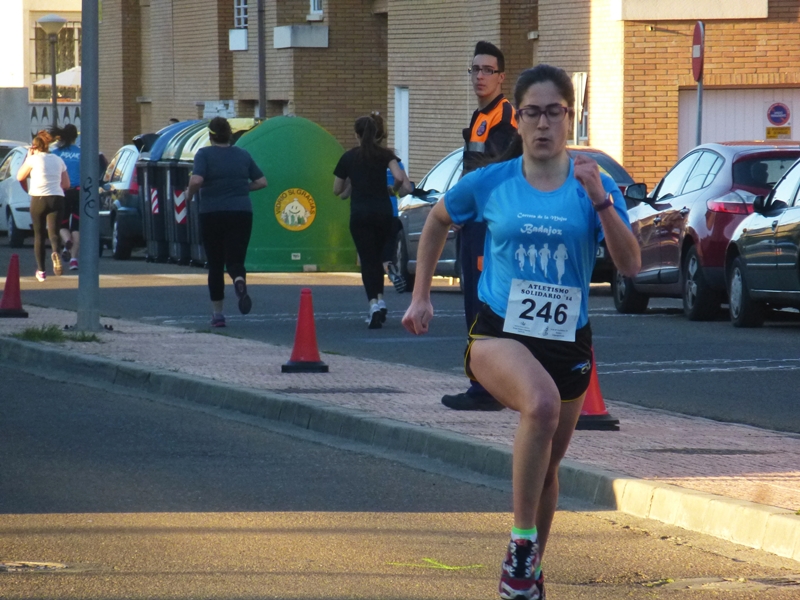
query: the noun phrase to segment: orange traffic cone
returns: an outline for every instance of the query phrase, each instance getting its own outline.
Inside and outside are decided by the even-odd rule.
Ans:
[[[3,294],[0,300],[0,317],[13,317],[28,318],[28,313],[22,307],[20,292],[19,258],[18,254],[12,254],[9,265]]]
[[[619,421],[611,417],[607,411],[604,402],[600,389],[599,382],[597,375],[593,349],[592,350],[592,369],[590,383],[576,428],[576,430],[598,430],[619,431]]]
[[[304,372],[325,373],[329,371],[328,365],[320,360],[316,337],[313,309],[312,292],[308,287],[301,290],[300,304],[294,346],[290,360],[282,366],[282,373],[299,373]]]

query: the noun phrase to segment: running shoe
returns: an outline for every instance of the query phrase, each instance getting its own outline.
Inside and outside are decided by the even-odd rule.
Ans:
[[[57,252],[52,252],[51,256],[53,264],[53,269],[54,275],[59,276],[62,274],[62,266],[60,258]]]
[[[467,392],[450,395],[444,395],[440,401],[443,405],[453,410],[468,411],[497,411],[505,409],[504,405],[488,394],[471,394]]]
[[[66,242],[61,254],[62,260],[65,262],[71,261],[72,257],[71,256],[71,249],[73,245],[72,241],[70,240]]]
[[[69,270],[78,270],[78,261],[76,258],[72,258],[69,262]]]
[[[212,313],[211,327],[226,327],[226,323],[225,316],[220,313]]]
[[[502,600],[543,600],[543,578],[541,574],[540,558],[537,543],[526,539],[510,540],[506,558],[502,565],[501,577],[499,585],[499,595]]]
[[[246,315],[251,311],[252,305],[252,301],[247,292],[247,288],[244,279],[237,279],[234,283],[235,292],[239,300],[238,302],[238,306],[240,313]]]
[[[383,299],[382,299],[378,301],[378,305],[381,315],[381,322],[385,324],[387,316],[388,312],[388,309]]]
[[[399,271],[397,267],[393,262],[389,262],[387,268],[388,276],[394,287],[397,293],[403,293],[406,291],[407,283],[405,279]]]
[[[378,329],[382,327],[382,321],[383,323],[381,312],[378,304],[373,304],[370,309],[369,318],[369,322],[368,329]]]
[[[37,280],[40,282],[44,282],[46,279],[46,272],[37,270],[35,275]]]

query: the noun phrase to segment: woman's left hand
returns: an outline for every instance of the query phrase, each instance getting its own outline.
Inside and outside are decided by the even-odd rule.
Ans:
[[[592,203],[596,205],[602,204],[605,201],[607,194],[603,186],[598,165],[594,160],[581,154],[576,154],[574,161],[574,175],[584,188],[588,194]]]

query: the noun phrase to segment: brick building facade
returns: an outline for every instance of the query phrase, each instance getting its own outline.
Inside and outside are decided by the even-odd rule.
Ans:
[[[741,132],[730,124],[757,117],[728,114],[721,108],[722,91],[755,93],[754,104],[797,90],[800,111],[800,9],[796,0],[676,0],[668,3],[653,0],[323,0],[320,14],[310,15],[309,0],[266,1],[265,18],[267,116],[289,113],[307,117],[329,130],[346,148],[354,144],[352,124],[356,117],[376,109],[385,115],[391,146],[406,143],[394,135],[396,125],[407,134],[406,154],[411,178],[418,180],[445,154],[462,144],[461,132],[476,105],[467,72],[475,42],[484,38],[500,46],[507,55],[505,93],[510,96],[518,72],[540,61],[561,66],[571,73],[586,73],[586,134],[582,141],[614,155],[638,179],[652,187],[684,150],[693,121],[691,102],[696,85],[691,76],[692,29],[699,18],[706,23],[705,108],[710,118],[703,131],[707,141],[729,134],[763,137],[763,127]],[[257,0],[248,0],[247,51],[228,50],[228,30],[233,28],[235,0],[104,0],[101,30],[101,149],[108,154],[141,131],[159,129],[171,117],[196,118],[207,101],[232,100],[239,116],[253,116],[258,100],[257,45]],[[295,42],[292,36],[322,33],[325,43]],[[407,115],[395,105],[395,98],[407,99]]]

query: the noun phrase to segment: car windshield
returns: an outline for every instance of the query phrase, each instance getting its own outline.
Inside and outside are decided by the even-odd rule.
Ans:
[[[597,162],[601,172],[609,176],[618,184],[629,185],[634,183],[634,181],[624,168],[608,155],[602,153],[578,150],[570,150],[571,153],[581,153],[593,159]]]
[[[6,157],[13,148],[13,146],[0,146],[0,162]]]
[[[453,172],[460,161],[462,157],[462,151],[460,150],[450,154],[432,169],[420,185],[424,190],[431,191],[445,192],[447,189],[447,185]]]
[[[798,154],[774,157],[766,156],[756,156],[743,158],[733,164],[733,189],[743,189],[757,195],[766,195],[798,158]]]

